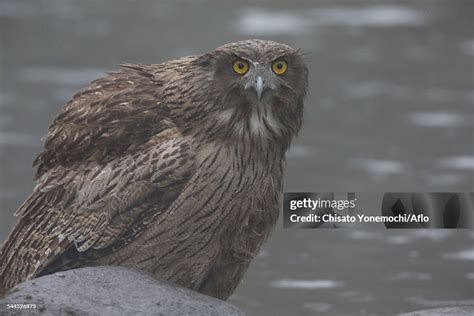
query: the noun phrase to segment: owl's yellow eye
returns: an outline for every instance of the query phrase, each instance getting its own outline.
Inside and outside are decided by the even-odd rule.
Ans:
[[[249,67],[249,63],[247,61],[240,59],[236,60],[235,60],[233,64],[233,68],[234,72],[240,75],[244,75],[248,71]]]
[[[288,66],[287,62],[286,62],[282,60],[277,60],[279,61],[274,61],[272,65],[272,69],[275,74],[280,75],[284,74],[287,70]]]

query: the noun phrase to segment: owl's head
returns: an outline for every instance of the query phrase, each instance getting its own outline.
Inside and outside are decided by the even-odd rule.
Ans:
[[[226,137],[236,136],[255,142],[271,140],[282,142],[287,146],[300,129],[303,112],[303,99],[306,93],[308,81],[308,70],[303,57],[298,51],[286,45],[271,41],[252,39],[227,44],[199,57],[194,64],[198,67],[205,70],[208,87],[208,97],[213,98],[214,114],[213,124],[225,131]]]
[[[271,41],[253,39],[239,42],[230,43],[220,47],[211,53],[213,62],[215,83],[221,83],[225,89],[239,90],[241,94],[249,97],[249,101],[260,102],[271,96],[282,92],[293,93],[304,95],[307,84],[307,78],[308,70],[305,62],[299,51],[292,48],[286,45]]]

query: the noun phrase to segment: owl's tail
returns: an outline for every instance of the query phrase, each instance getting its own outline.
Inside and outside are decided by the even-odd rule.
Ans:
[[[38,199],[34,199],[34,192],[26,202],[20,207],[21,213],[19,214],[20,218],[0,249],[0,296],[2,296],[11,288],[19,283],[37,276],[50,258],[52,246],[55,241],[47,233],[48,227],[53,221],[54,212],[50,212],[49,206],[45,203],[39,203]]]

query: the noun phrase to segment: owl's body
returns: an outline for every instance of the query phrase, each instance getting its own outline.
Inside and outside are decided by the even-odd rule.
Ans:
[[[233,293],[248,266],[273,228],[278,217],[285,153],[301,125],[303,101],[307,83],[307,69],[301,56],[288,46],[269,41],[249,40],[225,45],[207,54],[192,56],[157,65],[124,65],[123,69],[93,82],[69,101],[50,127],[43,151],[34,162],[37,167],[36,188],[17,212],[19,220],[1,249],[0,266],[0,294],[26,279],[63,270],[92,265],[123,265],[149,272],[159,277],[224,300]],[[284,74],[271,73],[272,63],[283,60],[288,69]],[[247,71],[240,74],[242,63],[247,64]]]

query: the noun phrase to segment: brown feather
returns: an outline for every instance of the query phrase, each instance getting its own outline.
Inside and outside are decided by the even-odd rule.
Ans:
[[[225,45],[209,53],[152,65],[123,64],[121,69],[93,82],[75,95],[63,108],[49,128],[43,150],[33,163],[37,167],[36,188],[16,212],[19,219],[0,251],[0,293],[27,279],[63,270],[92,265],[123,265],[147,271],[183,286],[223,299],[229,297],[239,283],[245,271],[276,223],[281,197],[284,154],[301,126],[304,96],[306,91],[308,70],[301,56],[289,46],[267,41],[250,40]],[[250,87],[252,76],[237,76],[230,68],[236,56],[269,66],[273,60],[285,58],[291,70],[279,77],[262,68],[269,87],[260,101]]]

